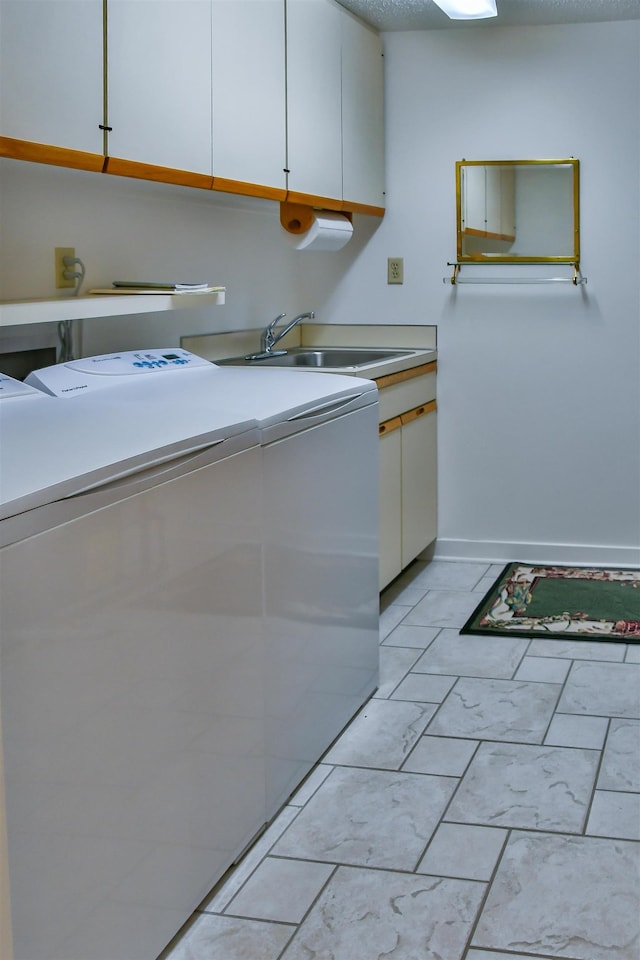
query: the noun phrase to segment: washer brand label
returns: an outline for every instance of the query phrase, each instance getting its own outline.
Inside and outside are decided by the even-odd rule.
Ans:
[[[77,386],[62,388],[61,393],[69,393],[81,390],[87,389],[88,384],[83,384]]]

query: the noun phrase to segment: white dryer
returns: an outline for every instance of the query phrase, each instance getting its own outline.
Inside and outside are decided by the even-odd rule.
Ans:
[[[215,382],[239,415],[256,417],[261,431],[264,558],[264,599],[267,814],[272,817],[377,687],[379,655],[378,521],[378,395],[374,382],[348,376],[305,371],[220,367]]]

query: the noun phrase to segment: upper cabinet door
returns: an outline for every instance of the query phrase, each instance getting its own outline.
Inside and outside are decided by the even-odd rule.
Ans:
[[[215,177],[285,188],[286,145],[284,0],[213,0],[213,173]]]
[[[109,156],[209,175],[212,171],[212,101],[211,0],[108,0],[107,40],[108,44],[108,90]]]
[[[377,206],[384,206],[384,75],[381,39],[379,35],[345,11],[342,17],[342,127],[343,195],[345,201]]]
[[[288,190],[328,198],[342,199],[341,55],[341,9],[327,0],[286,0],[287,18],[287,99],[288,143],[287,166],[289,170]]]
[[[100,126],[103,120],[102,0],[0,0],[0,132],[1,136],[102,154],[103,135]]]

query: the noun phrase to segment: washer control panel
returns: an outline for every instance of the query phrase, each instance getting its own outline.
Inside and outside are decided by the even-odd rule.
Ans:
[[[162,371],[208,366],[213,365],[208,361],[183,349],[168,349],[166,350],[149,350],[129,351],[92,357],[68,362],[63,365],[69,369],[92,375],[110,376],[134,375]]]
[[[27,383],[54,396],[70,396],[108,387],[117,387],[118,382],[127,382],[131,377],[152,374],[156,376],[172,372],[215,367],[216,365],[207,360],[180,348],[127,351],[90,357],[55,365],[35,371],[26,378]]]

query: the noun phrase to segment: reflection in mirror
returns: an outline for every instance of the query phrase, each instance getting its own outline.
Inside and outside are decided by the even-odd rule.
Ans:
[[[457,237],[457,255],[460,262],[491,261],[501,263],[579,262],[579,200],[578,161],[572,158],[567,160],[487,161],[460,161],[456,163]]]

